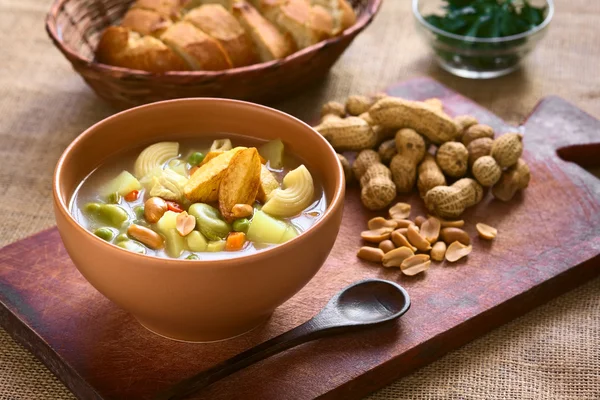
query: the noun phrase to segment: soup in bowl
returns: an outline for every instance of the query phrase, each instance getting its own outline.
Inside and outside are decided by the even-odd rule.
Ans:
[[[343,173],[333,149],[317,132],[299,120],[278,111],[254,104],[222,99],[184,99],[157,103],[132,109],[108,118],[85,131],[66,150],[57,164],[54,181],[54,198],[57,223],[64,244],[76,267],[96,289],[118,305],[130,312],[149,330],[170,338],[192,341],[212,341],[239,335],[265,321],[275,308],[299,291],[314,275],[325,261],[334,243],[341,222],[344,188]]]

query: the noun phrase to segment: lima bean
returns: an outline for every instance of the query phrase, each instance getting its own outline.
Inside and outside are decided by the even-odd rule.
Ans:
[[[144,254],[146,253],[146,248],[140,243],[134,240],[132,240],[126,239],[128,240],[119,241],[116,246],[118,246],[129,251],[137,253]]]
[[[224,239],[232,230],[231,225],[224,221],[217,209],[207,204],[201,203],[195,203],[189,207],[188,213],[196,218],[197,224],[197,229],[209,240],[214,241]]]
[[[130,218],[128,214],[122,207],[112,204],[88,203],[84,207],[84,212],[92,219],[98,222],[105,223],[112,227],[119,228]]]

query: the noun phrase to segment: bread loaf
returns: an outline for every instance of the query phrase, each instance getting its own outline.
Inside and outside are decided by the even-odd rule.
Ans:
[[[100,62],[116,66],[158,73],[181,70],[220,70],[283,58],[297,50],[307,47],[338,34],[356,22],[356,15],[346,0],[251,0],[253,5],[244,0],[136,0],[124,16],[120,26],[110,26],[102,33],[96,52],[96,58]]]

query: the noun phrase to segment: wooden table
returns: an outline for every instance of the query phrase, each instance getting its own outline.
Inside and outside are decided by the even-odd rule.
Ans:
[[[338,63],[325,83],[275,106],[303,118],[312,117],[318,104],[330,99],[342,99],[349,94],[374,92],[394,82],[420,75],[429,75],[489,108],[501,117],[513,123],[521,121],[541,97],[554,93],[567,99],[600,119],[600,46],[597,40],[600,2],[584,0],[557,0],[557,13],[546,38],[528,60],[524,69],[506,77],[490,81],[469,81],[451,76],[436,66],[414,28],[408,0],[386,0],[380,13],[370,28],[359,37]],[[0,66],[0,157],[3,161],[0,173],[0,245],[10,243],[54,224],[50,199],[50,179],[55,162],[66,145],[87,126],[110,114],[112,110],[96,98],[50,43],[43,30],[43,19],[50,0],[5,0],[0,5],[0,46],[4,54]],[[543,307],[373,395],[372,399],[466,398],[473,399],[527,398],[600,398],[600,361],[597,356],[600,340],[598,316],[600,312],[600,280],[596,281]],[[3,331],[0,335],[0,399],[67,399],[71,395],[29,354],[13,342]]]

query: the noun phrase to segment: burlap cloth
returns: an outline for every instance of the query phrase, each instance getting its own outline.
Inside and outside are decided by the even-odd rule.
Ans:
[[[507,77],[491,81],[471,81],[452,77],[433,64],[426,47],[415,32],[408,0],[385,0],[383,8],[370,28],[359,37],[334,68],[326,84],[278,105],[282,109],[305,118],[325,99],[341,99],[350,94],[375,92],[394,82],[419,75],[430,75],[487,107],[510,122],[517,123],[525,117],[540,98],[550,94],[557,94],[573,102],[596,117],[600,117],[600,0],[557,0],[557,13],[546,38],[528,61],[524,69]],[[50,0],[0,0],[0,245],[11,243],[54,224],[51,203],[51,175],[57,158],[70,141],[88,126],[114,112],[95,96],[52,45],[44,32],[43,23]],[[596,280],[544,306],[372,395],[369,399],[600,399],[600,279]],[[0,399],[70,399],[73,395],[40,363],[0,329]]]

